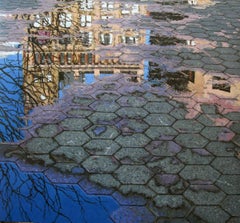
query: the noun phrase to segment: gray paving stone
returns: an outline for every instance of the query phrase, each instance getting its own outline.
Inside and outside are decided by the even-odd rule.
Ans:
[[[74,97],[73,102],[74,103],[80,105],[88,106],[89,105],[94,102],[94,99],[90,97],[76,97],[78,96]]]
[[[88,143],[84,145],[84,149],[90,154],[95,155],[112,155],[121,147],[118,144],[111,140],[105,139],[92,139],[92,140],[88,142]]]
[[[232,141],[236,144],[237,147],[240,147],[240,134],[238,134],[234,136]]]
[[[74,162],[81,163],[87,156],[88,158],[88,154],[84,151],[84,149],[80,147],[66,146],[60,146],[52,152],[50,153],[52,158],[56,161],[54,162],[71,162],[76,161]]]
[[[152,155],[157,156],[173,156],[180,152],[181,151],[181,147],[177,144],[171,141],[163,140],[161,141],[153,141],[149,144],[146,146],[146,150],[150,152]]]
[[[97,112],[96,112],[94,113],[87,118],[91,121],[91,122],[95,124],[110,123],[114,121],[114,119],[118,118],[116,117],[118,116],[114,113],[109,112],[111,113]]]
[[[173,109],[170,113],[170,115],[177,119],[184,119],[186,116],[188,112],[184,109],[182,108],[175,108],[177,109]]]
[[[96,111],[101,112],[114,112],[120,108],[120,107],[116,102],[112,101],[102,101],[98,100],[100,101],[96,101],[91,104],[90,107]]]
[[[37,133],[39,137],[52,137],[54,136],[61,131],[59,127],[58,126],[58,125],[53,124],[49,124],[47,125],[43,125],[41,128],[37,129]]]
[[[168,194],[168,188],[162,185],[160,185],[155,181],[157,180],[151,179],[148,183],[148,187],[158,194]]]
[[[83,167],[90,173],[113,173],[113,171],[117,169],[119,165],[118,161],[113,158],[110,156],[90,156],[82,163]]]
[[[115,179],[111,174],[91,174],[89,178],[91,182],[94,182],[101,185],[102,186],[107,187],[105,188],[111,187],[112,189],[112,187],[116,188],[120,186],[120,182]]]
[[[93,125],[92,127],[88,128],[89,129],[85,132],[93,139],[113,139],[117,137],[120,133],[119,132],[114,126],[106,125]]]
[[[178,133],[174,128],[166,126],[159,126],[155,127],[151,127],[146,131],[146,135],[151,138],[151,139],[156,140],[163,138],[169,138],[171,139],[175,137]]]
[[[231,130],[225,127],[216,127],[212,126],[210,127],[206,127],[202,130],[201,134],[205,137],[211,140],[229,141],[233,138],[234,134]]]
[[[197,206],[194,211],[194,215],[195,214],[205,221],[207,222],[216,223],[226,223],[230,216],[223,210],[220,207],[216,206]]]
[[[213,188],[207,189],[203,188],[208,186],[204,185],[191,185],[184,193],[184,197],[191,201],[192,202],[197,205],[219,205],[226,195],[216,187],[214,186],[210,186]],[[209,184],[208,187],[210,187]]]
[[[184,149],[184,150],[180,152],[177,156],[183,163],[188,164],[209,164],[214,158],[207,150],[203,149]]]
[[[56,136],[55,138],[57,142],[61,145],[72,146],[81,146],[91,139],[88,136],[88,135],[81,131],[63,131],[63,132]]]
[[[237,158],[233,157],[216,157],[211,164],[213,168],[214,168],[220,172],[224,174],[239,174],[240,166],[240,162]]]
[[[239,211],[240,209],[240,195],[228,195],[222,203],[221,202],[221,207],[227,212],[231,215],[233,216],[240,217]]]
[[[169,113],[173,108],[173,107],[170,103],[164,102],[148,102],[144,107],[148,112],[153,113]]]
[[[136,119],[124,118],[123,119],[114,125],[122,132],[123,135],[128,135],[134,133],[141,133],[145,132],[145,130],[149,128],[149,125],[145,123],[146,122],[140,119]]]
[[[183,204],[183,196],[179,195],[157,195],[154,199],[155,204],[159,207],[162,207],[167,206],[171,208],[178,208],[182,206]]]
[[[146,115],[147,117],[148,112],[142,108],[128,107],[124,107],[120,109],[117,112],[118,115],[122,117],[131,118],[141,119],[145,117]]]
[[[119,160],[121,164],[143,164],[147,162],[151,157],[150,153],[148,152],[143,148],[124,148],[124,147],[119,150],[119,151],[114,154],[115,158]]]
[[[83,130],[87,128],[87,127],[91,125],[91,124],[87,119],[83,118],[66,118],[66,119],[61,122],[60,121],[60,125],[63,129],[70,130]]]
[[[153,173],[146,167],[142,165],[122,165],[115,171],[114,176],[123,184],[138,184],[143,185],[141,184],[146,184],[148,180],[152,177]]]
[[[122,136],[124,135],[119,135],[115,140],[117,143],[123,147],[143,147],[147,145],[149,143],[150,139],[143,134],[137,133],[135,134],[130,135]]]
[[[154,126],[170,126],[175,122],[175,118],[174,118],[171,116],[167,114],[150,114],[144,119],[149,125]]]
[[[150,168],[156,172],[162,172],[166,173],[173,174],[180,172],[183,167],[184,169],[184,166],[182,162],[176,158],[174,157],[167,157],[165,158],[160,158],[156,160],[148,162],[147,165]]]
[[[177,130],[182,133],[197,133],[201,131],[204,127],[204,126],[195,120],[178,120],[174,123],[173,127]]]
[[[150,188],[145,185],[133,185],[129,184],[131,185],[123,185],[119,188],[122,193],[125,194],[135,194],[143,196],[147,198],[152,198],[156,196],[156,192],[155,192]]]
[[[209,143],[206,147],[206,149],[214,155],[217,156],[228,156],[232,157],[234,155],[234,151],[235,145],[233,143],[229,142],[213,142]]]
[[[129,96],[122,96],[122,97],[117,100],[119,101],[117,101],[119,105],[125,107],[125,106],[136,107],[141,107],[147,103],[147,102],[143,97]]]
[[[188,148],[203,148],[208,142],[208,140],[199,134],[195,134],[189,133],[187,134],[180,134],[175,138],[175,142],[179,144]]]
[[[220,175],[220,173],[216,170],[211,167],[212,166],[202,165],[186,165],[183,170],[180,172],[180,176],[186,180],[204,180],[214,182],[217,180]]]
[[[39,154],[45,154],[50,152],[58,147],[58,144],[51,138],[31,138],[33,139],[29,140],[23,148],[26,148],[30,153]]]
[[[223,175],[216,181],[216,185],[227,194],[239,194],[240,184],[240,175]]]

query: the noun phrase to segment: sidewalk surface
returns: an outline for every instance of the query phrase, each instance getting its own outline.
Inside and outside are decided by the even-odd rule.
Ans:
[[[26,138],[17,144],[1,144],[1,157],[0,186],[6,185],[12,189],[1,189],[3,193],[2,204],[12,197],[19,202],[19,218],[14,218],[14,214],[10,214],[11,208],[17,209],[14,205],[5,207],[6,213],[0,210],[5,217],[0,221],[38,221],[29,213],[25,213],[23,202],[30,202],[33,208],[33,197],[44,200],[46,214],[51,209],[55,214],[38,218],[45,222],[117,222],[126,223],[179,222],[236,223],[240,222],[240,19],[239,15],[240,5],[238,0],[200,1],[195,7],[188,4],[176,4],[172,1],[149,3],[149,10],[153,12],[155,7],[164,7],[187,18],[183,20],[160,23],[160,18],[156,16],[154,21],[145,16],[136,22],[136,27],[151,27],[155,35],[175,35],[179,39],[188,39],[186,46],[177,46],[169,47],[159,46],[156,37],[154,44],[137,47],[120,47],[110,50],[114,56],[116,52],[122,52],[120,57],[124,60],[152,59],[160,66],[150,67],[155,74],[165,66],[165,83],[158,80],[134,82],[131,75],[117,74],[101,79],[90,85],[75,82],[66,90],[62,99],[52,105],[36,107],[26,118],[31,120],[31,126],[26,128]],[[87,199],[88,206],[75,210],[72,201],[79,203]],[[184,87],[178,75],[187,75],[187,89],[178,89]],[[64,210],[69,204],[77,215]],[[21,177],[14,186],[14,178],[11,172]],[[172,79],[166,74],[169,70],[176,75]],[[32,211],[41,216],[43,208],[39,206],[39,211]],[[99,49],[100,54],[104,54],[106,49]],[[49,220],[50,216],[55,216],[55,220]]]

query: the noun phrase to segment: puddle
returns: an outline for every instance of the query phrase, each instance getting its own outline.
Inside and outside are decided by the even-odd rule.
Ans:
[[[4,120],[1,126],[1,141],[16,141],[23,137],[20,128],[24,127],[24,122],[21,118],[37,106],[51,104],[63,96],[63,89],[68,88],[74,81],[91,84],[100,78],[120,73],[133,74],[132,81],[155,80],[159,78],[160,82],[168,85],[179,91],[189,90],[189,73],[195,73],[190,71],[185,75],[185,69],[175,72],[176,66],[181,66],[182,59],[177,52],[188,49],[190,59],[192,53],[204,53],[205,49],[217,47],[206,39],[194,38],[188,35],[179,34],[170,27],[172,21],[180,21],[185,19],[196,20],[196,15],[192,16],[188,13],[174,12],[167,7],[165,12],[160,3],[168,3],[173,5],[174,1],[154,2],[147,4],[143,2],[126,3],[122,2],[92,2],[78,1],[67,4],[58,2],[52,10],[36,13],[14,14],[6,13],[6,24],[15,22],[20,27],[25,26],[25,35],[22,29],[22,39],[18,41],[2,41],[1,46],[1,99],[1,116]],[[218,91],[230,91],[230,83],[215,83],[212,89]],[[189,2],[190,5],[194,5],[206,3],[199,0]],[[151,68],[153,63],[160,65],[160,70]],[[175,49],[175,55],[168,55],[168,51]],[[143,24],[151,19],[156,20],[155,24],[149,23]],[[179,12],[181,7],[185,6],[187,2],[182,2],[179,6]],[[134,20],[137,26],[131,25]],[[160,13],[155,10],[161,8]],[[190,91],[195,91],[193,86]],[[15,78],[9,78],[14,74]]]
[[[185,135],[195,137],[191,145],[196,151],[202,148],[204,156],[212,156],[205,149],[210,141],[208,134],[200,131],[207,121],[211,121],[210,127],[220,127],[214,135],[214,140],[230,142],[235,134],[230,127],[232,123],[225,114],[233,112],[239,113],[240,105],[239,50],[237,40],[238,28],[229,17],[226,25],[230,30],[225,31],[217,18],[212,22],[210,14],[220,4],[210,0],[164,1],[81,1],[49,1],[49,7],[41,1],[35,1],[30,5],[29,1],[21,1],[13,5],[4,4],[0,12],[1,29],[0,40],[0,139],[1,145],[14,144],[21,146],[14,151],[7,153],[9,158],[1,158],[0,187],[4,189],[0,209],[0,221],[69,222],[111,222],[154,222],[159,220],[151,212],[167,217],[168,207],[159,214],[161,205],[170,206],[182,213],[189,213],[188,204],[180,199],[173,204],[167,200],[164,204],[157,198],[173,190],[178,194],[185,190],[189,183],[176,174],[186,165],[177,155],[186,143]],[[200,134],[184,133],[200,115],[195,131]],[[174,124],[178,119],[189,122],[185,129]],[[63,173],[59,178],[50,172],[52,167]],[[34,168],[27,162],[40,163],[44,170]],[[159,164],[164,171],[164,176],[158,178]],[[155,144],[163,146],[165,151],[155,151]],[[167,189],[156,185],[166,180]],[[151,210],[144,208],[146,198],[150,198],[147,205]],[[121,173],[137,174],[136,178]],[[217,10],[223,10],[222,4]],[[24,169],[26,164],[30,169]],[[155,126],[161,126],[160,130]]]

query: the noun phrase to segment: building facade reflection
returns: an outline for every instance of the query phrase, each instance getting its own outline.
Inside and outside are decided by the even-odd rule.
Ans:
[[[128,45],[136,45],[145,43],[146,39],[146,31],[131,28],[123,27],[119,20],[120,19],[138,14],[144,15],[147,13],[145,5],[102,1],[98,2],[94,2],[90,0],[83,0],[66,6],[66,3],[59,3],[59,7],[52,11],[30,16],[34,21],[28,29],[28,38],[25,42],[23,51],[24,82],[24,86],[27,90],[25,97],[25,110],[26,112],[36,105],[42,104],[43,105],[51,103],[57,98],[59,93],[64,87],[74,80],[85,82],[91,82],[95,77],[118,73],[129,73],[137,76],[140,81],[143,77],[144,71],[144,67],[142,63],[124,63],[119,58],[108,55],[108,58],[104,58],[95,53],[95,49],[103,47],[113,47],[119,44]],[[115,24],[112,19],[118,20]]]

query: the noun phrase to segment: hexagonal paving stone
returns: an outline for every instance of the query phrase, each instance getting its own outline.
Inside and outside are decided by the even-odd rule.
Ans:
[[[177,108],[173,109],[170,113],[170,115],[177,119],[184,119],[186,117],[187,113],[188,113],[186,109],[180,108]]]
[[[90,154],[97,155],[111,155],[115,153],[120,147],[118,144],[111,140],[91,139],[93,140],[89,141],[85,146],[84,144],[84,149],[90,153]]]
[[[180,176],[186,180],[202,180],[214,182],[217,180],[220,175],[220,173],[216,170],[211,167],[212,166],[200,165],[186,165],[183,170],[180,172]]]
[[[170,138],[168,139],[173,139],[174,137],[174,136],[178,135],[178,133],[174,128],[166,126],[156,126],[158,127],[152,126],[154,127],[150,127],[146,132],[146,135],[152,139],[154,140],[163,139]]]
[[[231,158],[234,154],[234,150],[235,146],[233,143],[229,142],[213,142],[209,143],[206,147],[206,149],[214,155],[217,156],[231,156]]]
[[[215,184],[222,190],[226,193],[229,194],[239,194],[240,182],[240,175],[222,175],[216,182]]]
[[[94,102],[94,99],[90,97],[80,97],[76,96],[75,98],[74,96],[73,103],[80,105],[87,106]]]
[[[121,148],[118,152],[113,155],[123,164],[143,164],[147,162],[151,157],[150,153],[149,153],[143,148]]]
[[[179,134],[175,139],[175,141],[179,144],[188,148],[201,148],[205,146],[208,142],[208,140],[199,134],[194,134],[188,133],[190,134]]]
[[[163,172],[171,174],[174,174],[180,172],[180,171],[184,166],[182,162],[176,158],[174,157],[167,157],[165,158],[152,161],[149,161],[147,164],[148,167],[156,172]]]
[[[56,136],[55,138],[60,145],[73,146],[81,146],[87,142],[90,139],[88,135],[83,132],[79,131],[63,131],[63,132]]]
[[[183,204],[183,196],[181,195],[157,195],[154,199],[154,201],[157,207],[163,207],[167,206],[171,208],[178,208],[182,206]]]
[[[230,127],[231,130],[238,134],[240,134],[240,122],[233,122]]]
[[[113,101],[104,101],[98,100],[100,101],[96,101],[89,106],[96,111],[101,112],[114,112],[119,109],[120,106],[115,102]]]
[[[64,146],[60,146],[60,147],[56,149],[52,152],[51,151],[51,156],[55,161],[56,162],[70,162],[74,161],[79,163],[83,161],[88,155],[84,150],[84,149],[80,147]]]
[[[47,124],[49,125],[44,125],[38,129],[37,130],[38,136],[41,137],[52,137],[56,135],[60,130],[61,129],[57,126],[59,125],[51,124]]]
[[[91,176],[90,174],[89,180],[96,183],[101,185],[107,188],[110,187],[114,187],[116,188],[120,186],[120,182],[115,179],[111,174],[92,174]]]
[[[148,112],[153,113],[169,113],[174,107],[170,104],[167,102],[148,102],[144,107]]]
[[[48,153],[57,148],[58,146],[58,144],[51,138],[33,138],[29,140],[23,148],[26,149],[27,149],[28,152],[36,154],[41,154]]]
[[[151,178],[153,174],[148,168],[143,165],[121,165],[118,170],[115,171],[114,176],[123,184],[145,184]]]
[[[182,133],[197,133],[202,130],[204,126],[195,120],[178,120],[174,123],[173,127],[177,130]]]
[[[228,119],[225,118],[220,115],[216,114],[201,114],[198,118],[197,120],[201,123],[206,126],[224,126],[229,122]]]
[[[239,174],[240,166],[240,162],[237,158],[233,157],[217,157],[211,164],[215,169],[224,174]]]
[[[216,223],[226,223],[230,216],[223,210],[220,207],[216,206],[211,206],[207,205],[209,206],[197,206],[194,211],[194,214],[198,216],[202,219],[207,222]]]
[[[171,141],[168,141],[164,140],[162,141],[152,141],[148,146],[147,144],[146,148],[152,155],[157,156],[173,156],[177,154],[177,153],[181,151],[181,147],[175,143]]]
[[[122,117],[131,118],[144,118],[148,113],[147,111],[142,108],[128,107],[123,107],[117,111],[117,114]]]
[[[127,135],[125,136],[121,135],[116,138],[115,141],[123,147],[143,147],[148,144],[148,142],[151,140],[143,134],[137,133],[138,134]]]
[[[91,156],[85,160],[82,164],[85,169],[90,173],[111,173],[117,168],[119,164],[117,160],[116,161],[113,157],[107,156]]]
[[[152,198],[156,196],[156,192],[155,192],[149,188],[149,187],[145,185],[136,184],[132,185],[134,184],[127,184],[125,185],[120,185],[122,186],[118,189],[120,189],[121,193],[128,195],[133,194],[137,194],[141,196],[144,196],[146,198]]]
[[[167,114],[150,114],[144,119],[148,124],[152,125],[163,126],[170,126],[175,122],[175,118],[174,118],[171,116]]]
[[[188,164],[209,164],[214,158],[207,150],[203,149],[184,149],[184,150],[180,152],[177,156],[183,163]]]
[[[229,129],[224,127],[206,127],[202,130],[201,134],[205,137],[211,140],[228,141],[229,141],[233,138],[235,134]]]
[[[116,128],[112,126],[106,125],[95,125],[93,126],[87,130],[87,134],[92,138],[95,139],[113,139],[117,137],[120,134]]]
[[[194,204],[199,205],[217,205],[221,203],[225,196],[225,194],[216,187],[213,185],[192,185],[184,192],[184,196],[189,200],[193,202]]]
[[[122,134],[137,133],[141,133],[145,131],[149,126],[144,121],[139,119],[134,119],[124,118],[115,125],[121,130]]]
[[[68,118],[64,119],[61,123],[60,121],[60,125],[64,128],[62,129],[73,130],[84,130],[86,128],[91,124],[87,119],[83,118]]]
[[[131,96],[122,96],[122,97],[118,99],[117,103],[121,106],[126,106],[137,107],[141,107],[147,103],[145,99],[143,97]]]
[[[236,145],[240,147],[240,134],[238,134],[234,136],[232,140]]]
[[[111,113],[98,112],[93,113],[90,117],[89,115],[88,119],[95,124],[110,123],[116,119],[117,117],[117,115],[113,113],[109,112]]]
[[[221,207],[227,212],[233,216],[238,216],[239,218],[240,202],[240,195],[228,195],[224,201],[222,202]]]

